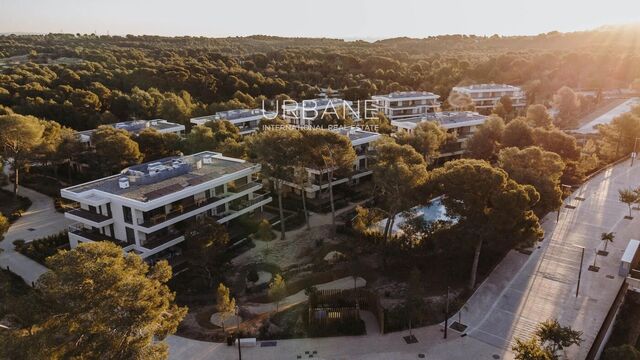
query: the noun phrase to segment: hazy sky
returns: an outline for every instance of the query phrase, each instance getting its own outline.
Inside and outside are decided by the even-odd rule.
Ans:
[[[0,0],[0,33],[13,32],[30,32],[43,33],[52,32],[114,34],[144,34],[209,36],[213,37],[260,34],[284,36],[355,38],[422,37],[441,34],[467,34],[490,35],[495,33],[508,35],[535,34],[556,30],[561,31],[585,30],[608,24],[630,23],[640,21],[640,1],[636,0],[519,0],[502,1],[492,0],[440,0],[436,1],[418,0],[269,0],[182,0],[178,1],[162,0]]]

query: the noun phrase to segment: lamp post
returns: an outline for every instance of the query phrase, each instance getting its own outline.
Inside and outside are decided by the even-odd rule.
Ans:
[[[444,334],[444,339],[447,339],[448,320],[449,306],[449,286],[447,286],[446,300],[445,309],[445,315]]]
[[[237,337],[238,355],[238,359],[241,360],[242,358],[241,354],[240,335],[240,326],[239,307],[237,306],[235,307],[235,311],[237,326],[236,331]]]
[[[578,279],[576,291],[576,298],[578,297],[580,285],[582,269],[583,265],[584,255],[585,248],[583,246],[575,245],[576,247],[581,249],[581,257],[579,270],[578,275]]]
[[[630,166],[633,166],[634,162],[634,160],[637,154],[636,149],[637,149],[638,137],[636,137],[634,141],[633,153],[632,151],[631,156],[631,162]]]

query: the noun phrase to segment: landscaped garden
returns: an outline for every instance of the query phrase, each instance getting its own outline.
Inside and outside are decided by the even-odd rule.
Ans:
[[[42,238],[27,242],[23,240],[14,240],[13,244],[15,245],[15,250],[37,262],[44,265],[46,258],[55,254],[60,250],[65,249],[69,249],[69,239],[66,231],[65,231]]]

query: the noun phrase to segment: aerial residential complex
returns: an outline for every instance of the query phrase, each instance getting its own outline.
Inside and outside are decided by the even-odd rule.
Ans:
[[[62,197],[78,203],[78,208],[65,213],[67,218],[78,222],[69,228],[69,240],[72,248],[83,242],[107,240],[120,244],[127,252],[132,251],[145,258],[160,252],[184,241],[183,228],[191,221],[207,216],[213,217],[220,223],[227,223],[241,215],[252,212],[270,202],[272,197],[257,192],[263,187],[256,179],[261,167],[243,160],[225,157],[218,153],[206,151],[187,156],[168,158],[153,162],[132,166],[119,174],[60,190]]]
[[[325,114],[333,114],[337,113],[342,117],[343,112],[351,117],[356,122],[360,120],[359,114],[351,101],[335,98],[318,98],[316,99],[307,99],[300,102],[290,102],[282,105],[282,114],[284,119],[294,125],[307,126],[312,125],[315,120],[320,118]]]
[[[344,136],[348,137],[356,153],[356,159],[354,162],[352,172],[346,176],[339,178],[334,177],[332,184],[334,186],[347,183],[351,180],[351,184],[357,184],[371,177],[372,172],[369,168],[373,147],[373,143],[380,138],[380,134],[374,132],[366,131],[356,127],[342,128],[334,130]],[[322,171],[314,169],[306,169],[308,174],[305,189],[307,198],[314,199],[321,197],[327,190],[329,186],[328,181],[328,171]],[[291,192],[297,195],[301,194],[301,189],[299,185],[287,182],[284,192]]]
[[[473,102],[477,110],[492,109],[496,106],[501,97],[506,96],[510,97],[512,101],[512,106],[517,109],[525,108],[526,104],[526,96],[522,88],[516,86],[503,84],[478,84],[474,85],[453,87],[452,92],[455,93],[469,95]]]
[[[121,129],[126,131],[133,135],[137,134],[146,129],[150,128],[162,133],[175,133],[183,136],[185,131],[185,126],[180,124],[174,123],[161,119],[155,119],[151,120],[135,120],[115,123],[107,125],[117,129]],[[91,145],[91,135],[95,132],[95,128],[91,130],[76,132],[81,142]]]
[[[407,91],[405,92],[395,92],[385,95],[372,96],[372,107],[376,113],[381,112],[392,121],[402,119],[419,118],[425,116],[429,113],[433,113],[440,107],[439,96],[430,92],[420,91]]]
[[[190,120],[191,123],[195,125],[202,125],[210,121],[217,121],[226,120],[240,129],[240,135],[247,135],[257,131],[260,120],[265,118],[272,119],[277,116],[277,112],[266,111],[262,109],[237,109],[235,110],[230,110],[216,113],[216,114],[192,118]]]
[[[466,151],[466,142],[485,121],[487,117],[476,112],[466,111],[460,112],[439,112],[429,114],[423,118],[391,121],[391,124],[396,131],[405,131],[411,133],[421,121],[433,121],[439,123],[447,132],[456,134],[456,140],[444,144],[441,148],[438,160],[447,160],[458,157]]]

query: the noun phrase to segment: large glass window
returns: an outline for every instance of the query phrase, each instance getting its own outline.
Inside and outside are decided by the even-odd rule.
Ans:
[[[130,207],[124,206],[123,207],[123,213],[124,221],[129,224],[132,224],[133,222],[132,210]]]

